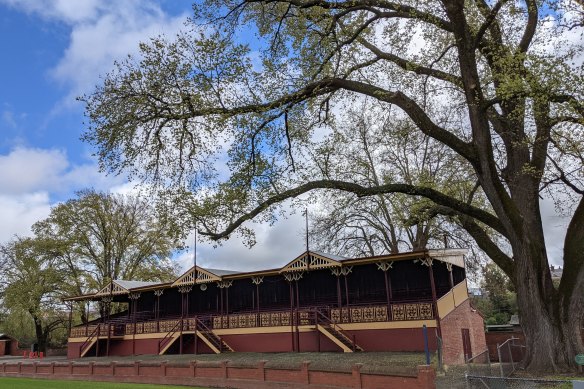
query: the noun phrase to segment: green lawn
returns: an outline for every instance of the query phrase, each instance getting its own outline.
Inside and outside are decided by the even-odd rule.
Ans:
[[[141,384],[113,383],[109,382],[67,381],[43,379],[11,378],[0,378],[0,389],[161,389],[184,389],[184,386],[171,386],[163,385]]]

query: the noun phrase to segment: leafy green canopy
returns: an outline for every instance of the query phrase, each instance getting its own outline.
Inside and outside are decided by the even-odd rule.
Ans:
[[[69,294],[74,295],[97,291],[104,287],[112,280],[120,279],[154,281],[167,281],[176,275],[176,269],[169,259],[175,249],[180,246],[180,234],[173,225],[158,214],[147,200],[134,196],[117,195],[86,190],[77,193],[77,197],[53,208],[48,218],[37,223],[32,227],[37,236],[53,242],[59,247],[60,263],[69,276]]]

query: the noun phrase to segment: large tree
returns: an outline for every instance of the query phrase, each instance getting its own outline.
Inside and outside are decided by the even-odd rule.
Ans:
[[[77,197],[54,207],[48,218],[38,222],[32,228],[37,236],[50,241],[59,248],[61,265],[66,269],[69,276],[67,291],[69,295],[79,295],[100,290],[112,280],[118,279],[152,281],[167,281],[176,276],[176,270],[169,258],[174,250],[180,246],[182,234],[175,228],[173,223],[157,213],[153,204],[143,198],[131,195],[121,195],[85,190],[77,193]],[[83,321],[87,320],[83,305],[77,307]]]
[[[574,355],[584,351],[580,330],[584,316],[584,186],[582,182],[584,114],[579,14],[574,14],[568,7],[579,9],[578,3],[548,1],[418,0],[309,0],[255,1],[209,0],[195,6],[191,29],[170,40],[160,36],[141,46],[141,57],[121,62],[85,100],[89,123],[84,138],[95,146],[103,168],[116,172],[127,171],[148,182],[164,185],[172,206],[212,239],[226,238],[236,229],[250,239],[246,220],[273,220],[278,203],[314,190],[338,190],[362,196],[397,193],[426,198],[434,203],[429,212],[454,217],[514,283],[528,352],[525,363],[528,368],[541,371],[575,368]],[[376,186],[328,164],[336,146],[329,127],[349,105],[366,100],[374,101],[400,119],[407,118],[419,132],[449,148],[461,170],[472,172],[465,183],[452,181],[452,185],[437,187],[425,182],[407,183],[388,175]],[[551,279],[540,206],[540,197],[560,199],[569,218],[563,251],[564,275],[557,289]],[[237,41],[254,33],[261,39],[250,39],[251,47]],[[486,209],[476,198],[487,198]]]

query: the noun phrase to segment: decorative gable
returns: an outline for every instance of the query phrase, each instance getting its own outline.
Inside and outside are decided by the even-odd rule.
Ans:
[[[311,269],[318,269],[334,267],[339,267],[341,266],[340,262],[322,255],[309,251],[304,253],[289,263],[280,270],[280,273],[293,272],[298,272],[307,271]]]
[[[185,273],[178,278],[171,286],[173,287],[187,285],[199,284],[208,283],[221,280],[222,278],[204,269],[197,266],[190,269]]]
[[[129,293],[129,291],[116,283],[115,281],[112,281],[109,285],[105,287],[94,295],[94,296],[99,297],[99,296],[120,295]]]

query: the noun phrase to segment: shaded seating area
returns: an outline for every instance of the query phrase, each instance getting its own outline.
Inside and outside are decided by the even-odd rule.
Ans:
[[[341,351],[346,352],[369,351],[414,351],[423,349],[422,327],[431,328],[429,345],[435,349],[442,330],[440,324],[441,317],[468,298],[464,265],[464,249],[448,249],[359,258],[347,258],[315,251],[304,252],[280,268],[246,272],[207,268],[193,267],[172,282],[162,283],[116,280],[97,293],[72,297],[68,300],[98,302],[107,313],[112,302],[127,308],[116,315],[105,314],[98,319],[72,328],[69,340],[69,357],[85,356],[248,351]]]

